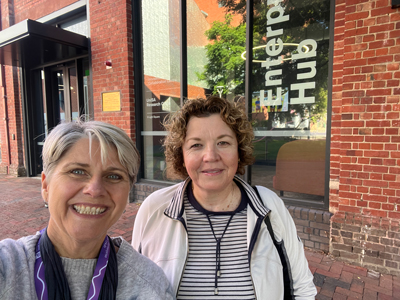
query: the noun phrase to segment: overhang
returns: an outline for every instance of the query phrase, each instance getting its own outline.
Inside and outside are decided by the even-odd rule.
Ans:
[[[2,64],[17,66],[32,67],[68,59],[78,56],[84,55],[88,53],[89,40],[85,36],[68,31],[57,27],[42,23],[28,19],[3,30],[0,33],[0,58]]]

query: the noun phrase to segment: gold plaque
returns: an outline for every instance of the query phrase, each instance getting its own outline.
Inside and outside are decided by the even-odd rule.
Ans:
[[[121,95],[120,91],[115,91],[117,92],[103,92],[102,95],[102,111],[106,112],[117,111],[121,111]]]

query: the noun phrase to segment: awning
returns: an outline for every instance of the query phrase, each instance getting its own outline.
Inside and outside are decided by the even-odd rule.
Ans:
[[[83,55],[88,53],[89,40],[85,36],[68,31],[57,27],[42,23],[28,19],[3,30],[0,33],[0,59],[2,64],[17,66],[31,67],[67,59]]]

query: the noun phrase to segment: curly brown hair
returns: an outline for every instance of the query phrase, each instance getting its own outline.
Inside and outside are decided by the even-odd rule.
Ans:
[[[253,128],[246,115],[243,105],[236,103],[232,103],[227,100],[215,96],[211,96],[206,99],[202,98],[190,99],[186,101],[180,110],[167,116],[163,124],[168,131],[168,135],[164,140],[163,144],[165,151],[166,162],[167,166],[166,171],[167,176],[172,179],[184,179],[188,177],[188,173],[184,165],[184,161],[182,147],[186,138],[187,126],[189,121],[192,116],[199,117],[207,117],[213,114],[219,114],[224,122],[229,126],[236,135],[238,146],[239,161],[238,165],[237,174],[244,174],[246,165],[250,165],[254,163],[253,148],[252,142],[254,138]]]

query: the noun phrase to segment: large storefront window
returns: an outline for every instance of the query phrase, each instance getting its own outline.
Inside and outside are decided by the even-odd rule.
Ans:
[[[144,178],[154,180],[168,180],[165,176],[165,159],[161,143],[166,134],[161,123],[166,115],[179,109],[181,105],[180,48],[179,0],[142,0],[142,28],[143,50],[144,86],[143,113],[143,129],[141,133],[143,141]],[[215,0],[205,1],[187,0],[187,74],[188,98],[205,97],[211,94],[219,94],[233,100],[235,96],[244,94],[244,62],[239,56],[245,49],[245,25],[241,23],[244,17],[230,13]],[[223,33],[227,30],[237,31],[241,38],[235,39]],[[222,52],[220,56],[217,52]]]
[[[165,159],[161,145],[161,141],[165,135],[161,123],[163,119],[169,112],[178,110],[180,103],[180,48],[179,5],[179,1],[166,1],[148,0],[142,2],[143,54],[144,80],[143,127],[142,133],[144,150],[143,157],[145,168],[144,176],[146,179],[159,180],[164,180]]]
[[[213,94],[224,97],[231,101],[246,103],[249,108],[249,117],[253,125],[255,134],[254,144],[256,163],[251,169],[251,183],[266,186],[285,198],[318,201],[324,200],[326,164],[325,158],[328,91],[330,0],[285,1],[277,0],[254,1],[252,39],[253,57],[250,70],[246,70],[246,43],[248,43],[246,32],[246,1],[186,0],[187,40],[186,50],[187,54],[187,82],[181,82],[180,73],[180,0],[142,0],[142,8],[144,89],[143,106],[144,122],[142,131],[144,150],[144,178],[156,180],[169,180],[164,176],[165,162],[161,141],[166,136],[161,123],[166,114],[177,110],[181,105],[180,84],[188,84],[188,98],[203,97]],[[245,78],[250,73],[251,91],[246,91]],[[246,99],[245,94],[252,95]]]
[[[251,104],[252,110],[251,117],[256,138],[254,143],[256,162],[252,169],[252,183],[266,186],[286,198],[296,199],[323,200],[325,187],[325,163],[328,86],[330,0],[292,1],[268,0],[255,5],[254,14],[253,71],[253,79]]]

